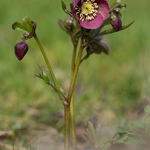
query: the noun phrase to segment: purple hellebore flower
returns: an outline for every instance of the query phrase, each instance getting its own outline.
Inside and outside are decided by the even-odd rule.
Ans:
[[[107,16],[110,11],[108,4],[106,0],[74,0],[74,2],[70,4],[71,10],[74,17],[77,22],[77,24],[87,29],[95,29],[101,26],[103,22],[107,17]]]

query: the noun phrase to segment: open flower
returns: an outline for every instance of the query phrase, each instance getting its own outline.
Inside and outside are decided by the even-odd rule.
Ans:
[[[107,16],[110,11],[108,4],[106,0],[74,0],[74,2],[70,4],[72,13],[74,17],[78,24],[79,25],[85,28],[90,29],[95,29],[101,26],[103,22],[107,17]]]

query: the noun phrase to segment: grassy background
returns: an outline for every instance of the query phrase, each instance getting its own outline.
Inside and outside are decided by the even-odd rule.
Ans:
[[[14,51],[14,45],[20,41],[21,33],[13,31],[11,28],[12,23],[16,21],[21,22],[22,18],[26,15],[28,16],[37,23],[37,34],[44,48],[47,53],[59,83],[67,90],[70,75],[72,48],[69,37],[61,30],[57,24],[57,18],[65,19],[66,15],[61,9],[61,4],[59,0],[54,1],[50,0],[40,1],[42,0],[27,0],[25,1],[13,0],[0,1],[0,130],[10,130],[18,128],[23,125],[32,123],[33,121],[43,123],[57,127],[60,129],[63,127],[63,120],[61,116],[63,108],[55,92],[42,81],[34,76],[40,72],[37,64],[46,65],[34,40],[34,39],[28,40],[29,51],[24,59],[19,62],[15,56]],[[149,76],[150,72],[150,50],[149,43],[150,39],[149,32],[150,23],[149,18],[150,11],[149,10],[150,1],[138,2],[135,0],[130,1],[124,1],[127,5],[127,9],[123,12],[124,16],[123,25],[127,24],[135,19],[135,23],[131,27],[124,31],[109,35],[104,37],[104,41],[109,47],[109,55],[107,56],[103,54],[99,55],[93,55],[81,65],[75,91],[76,118],[77,124],[84,123],[92,115],[96,113],[100,114],[102,109],[111,110],[117,118],[129,117],[131,113],[135,111],[145,97],[149,99],[150,80]],[[63,0],[69,6],[71,0]],[[109,5],[114,1],[108,0]]]

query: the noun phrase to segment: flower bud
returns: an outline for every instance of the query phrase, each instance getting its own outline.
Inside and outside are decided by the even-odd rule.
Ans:
[[[73,31],[74,27],[73,22],[73,18],[68,15],[64,22],[65,24],[64,25],[65,27],[69,34],[70,33]]]
[[[110,20],[110,22],[114,29],[117,31],[121,30],[122,26],[122,22],[120,18],[118,16],[115,21]]]
[[[120,18],[114,13],[112,11],[110,18],[110,22],[114,29],[117,31],[121,30],[122,26],[122,22]]]
[[[15,54],[18,59],[18,60],[22,60],[25,55],[26,54],[28,50],[28,46],[26,42],[25,41],[25,40],[20,41],[22,42],[18,42],[15,46],[14,51],[15,49]]]

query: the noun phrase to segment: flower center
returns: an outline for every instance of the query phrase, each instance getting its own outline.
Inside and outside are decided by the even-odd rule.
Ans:
[[[76,4],[75,10],[77,14],[82,22],[86,20],[90,21],[91,20],[95,18],[98,11],[98,4],[93,2],[96,0],[81,0],[81,1],[77,6]]]

